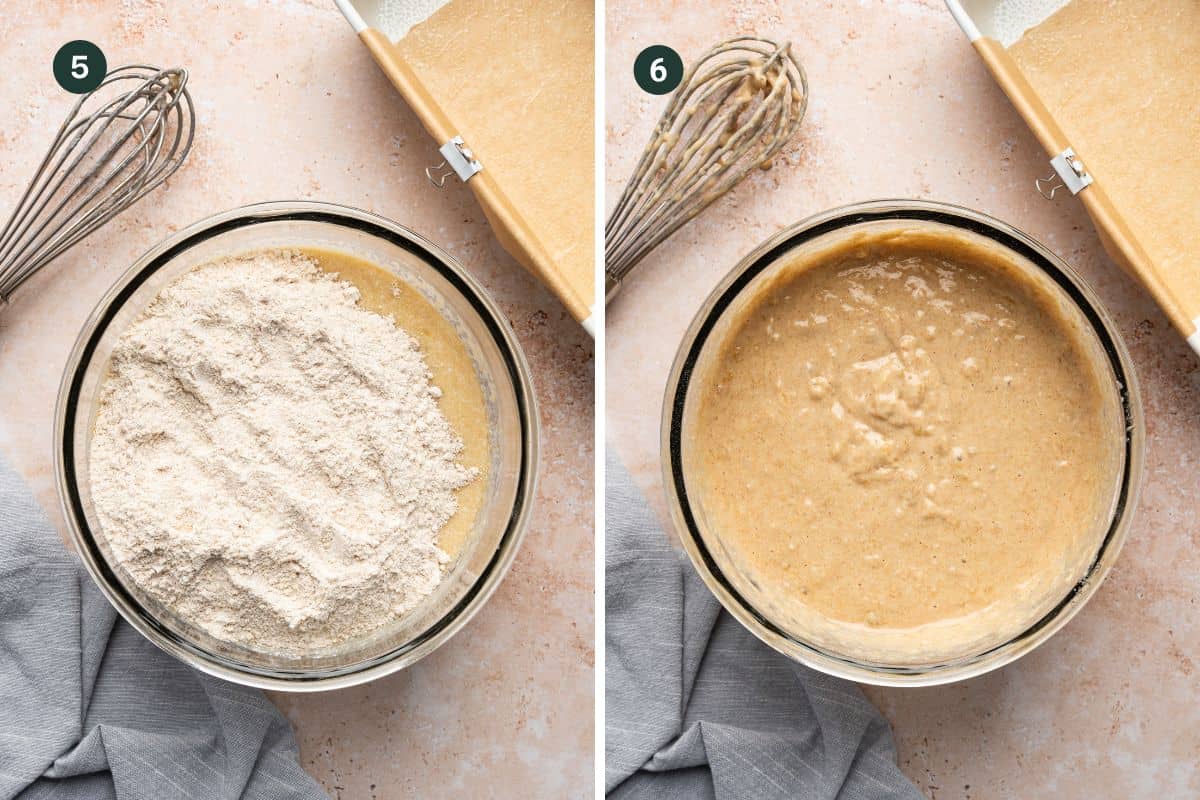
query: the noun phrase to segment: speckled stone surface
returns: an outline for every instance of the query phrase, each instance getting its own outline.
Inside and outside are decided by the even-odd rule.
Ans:
[[[1096,797],[1192,797],[1200,795],[1200,627],[1196,608],[1200,585],[1200,364],[1144,294],[1107,258],[1080,204],[1068,197],[1048,203],[1033,190],[1034,179],[1049,172],[1045,156],[973,52],[940,0],[833,2],[739,0],[696,7],[660,0],[609,0],[607,14],[607,193],[611,209],[665,101],[639,92],[629,68],[641,47],[669,43],[689,61],[719,39],[745,32],[790,39],[808,71],[812,97],[803,131],[774,169],[753,177],[645,260],[607,312],[607,435],[666,520],[659,470],[658,426],[666,374],[687,323],[714,283],[755,245],[785,225],[839,204],[884,197],[914,197],[959,203],[996,215],[1035,236],[1066,259],[1095,287],[1127,340],[1141,381],[1148,429],[1146,477],[1138,519],[1115,569],[1091,603],[1066,628],[1030,656],[991,675],[944,688],[868,691],[894,725],[902,768],[933,798]]]
[[[302,198],[344,203],[375,211],[407,225],[443,246],[490,289],[513,324],[530,361],[540,404],[543,456],[537,505],[523,549],[494,598],[454,640],[410,669],[359,688],[317,695],[272,695],[296,727],[304,766],[337,798],[414,796],[557,798],[590,796],[593,772],[593,358],[591,341],[550,296],[501,250],[467,188],[454,182],[439,192],[425,180],[423,169],[439,160],[434,145],[330,2],[109,2],[7,4],[0,18],[0,100],[0,212],[12,207],[72,100],[53,83],[49,63],[60,44],[81,37],[99,43],[112,65],[136,61],[189,67],[198,116],[198,139],[188,164],[161,190],[33,279],[0,314],[0,449],[29,480],[43,505],[62,528],[51,473],[52,413],[62,369],[74,338],[98,297],[137,255],[172,232],[211,213],[255,201]]]

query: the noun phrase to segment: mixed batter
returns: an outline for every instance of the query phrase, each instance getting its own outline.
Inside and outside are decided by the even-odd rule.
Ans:
[[[1046,612],[1085,572],[1107,527],[1122,436],[1110,378],[1102,381],[1093,344],[1078,313],[1053,294],[1048,279],[1028,276],[1033,268],[980,239],[939,226],[851,234],[816,253],[791,259],[736,312],[718,350],[697,372],[701,393],[685,464],[698,479],[695,496],[742,592],[791,632],[849,657],[881,663],[926,663],[970,654],[1005,640]]]

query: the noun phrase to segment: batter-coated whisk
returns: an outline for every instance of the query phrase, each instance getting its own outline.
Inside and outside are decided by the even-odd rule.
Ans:
[[[195,117],[187,87],[187,71],[181,68],[163,70],[145,65],[128,65],[111,70],[96,89],[80,97],[63,123],[32,180],[0,235],[0,302],[6,300],[33,273],[157,187],[181,165],[192,145]]]
[[[651,139],[605,228],[606,299],[611,299],[628,273],[655,247],[743,179],[753,169],[770,167],[771,160],[799,128],[808,101],[807,77],[787,44],[751,37],[740,37],[716,45],[687,70],[660,120]]]

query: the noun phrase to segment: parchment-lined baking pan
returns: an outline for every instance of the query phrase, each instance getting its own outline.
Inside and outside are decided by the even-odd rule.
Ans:
[[[425,171],[432,181],[463,180],[472,189],[503,247],[551,289],[577,320],[593,333],[595,251],[592,204],[594,195],[593,5],[576,0],[477,0],[460,28],[461,36],[446,37],[446,51],[452,54],[453,73],[432,74],[406,56],[405,47],[397,44],[439,14],[453,13],[454,0],[334,0],[383,71],[413,109],[441,152]],[[587,205],[586,210],[564,207],[549,215],[517,200],[516,181],[530,182],[549,195],[562,188],[554,175],[587,176],[586,192],[573,192],[570,199]],[[510,130],[519,127],[525,153],[533,152],[528,143],[537,143],[537,156],[514,160],[512,153],[497,153],[505,144],[479,134],[497,125],[499,115]],[[557,107],[576,109],[551,131],[522,125],[533,104],[545,109]],[[562,230],[569,225],[581,243],[578,247],[562,248]],[[555,69],[541,66],[552,51]],[[578,111],[586,100],[586,120]]]
[[[1104,246],[1112,258],[1141,282],[1193,348],[1200,354],[1200,293],[1195,273],[1189,276],[1172,275],[1153,259],[1135,233],[1131,220],[1125,217],[1102,180],[1094,179],[1087,169],[1087,153],[1073,145],[1059,121],[1055,119],[1007,49],[1029,29],[1042,23],[1067,4],[1066,0],[946,0],[946,5],[983,61],[1051,158],[1052,181],[1057,190],[1077,195],[1092,219]],[[1130,158],[1154,158],[1157,154],[1140,152],[1135,143],[1130,143]],[[1097,58],[1104,58],[1105,44],[1097,42]],[[1200,272],[1200,254],[1197,254],[1196,272]]]

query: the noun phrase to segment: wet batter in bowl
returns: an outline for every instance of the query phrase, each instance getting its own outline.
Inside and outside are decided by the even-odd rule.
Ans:
[[[715,357],[701,367],[702,393],[689,460],[700,479],[697,501],[741,590],[793,633],[849,657],[881,663],[922,663],[965,655],[1013,636],[1052,607],[1086,571],[1103,535],[1114,492],[1120,437],[1111,384],[1102,381],[1095,344],[1084,337],[1084,321],[1034,268],[978,238],[920,226],[901,232],[859,234],[783,268],[738,311]]]
[[[457,510],[438,533],[438,546],[453,559],[463,551],[484,502],[488,464],[490,428],[483,391],[467,347],[449,320],[415,288],[397,279],[393,274],[368,261],[345,252],[322,248],[302,248],[300,252],[314,260],[320,269],[358,289],[360,307],[386,317],[418,342],[429,370],[431,383],[441,391],[437,405],[463,443],[457,460],[481,476],[455,491]]]

